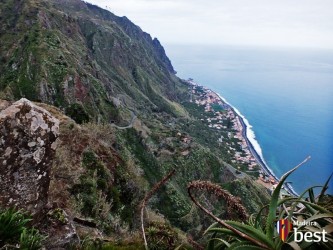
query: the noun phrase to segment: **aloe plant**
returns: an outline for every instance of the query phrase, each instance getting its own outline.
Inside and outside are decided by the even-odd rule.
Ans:
[[[242,222],[227,220],[223,220],[217,217],[210,211],[197,201],[191,191],[199,186],[198,182],[189,184],[188,191],[191,198],[196,205],[217,222],[207,229],[205,234],[211,236],[207,246],[207,250],[224,249],[250,250],[253,249],[271,249],[275,250],[282,249],[333,249],[333,239],[332,235],[333,229],[333,214],[321,204],[324,194],[328,187],[329,179],[322,188],[320,195],[316,198],[314,194],[314,187],[309,188],[298,197],[293,196],[281,197],[281,190],[288,176],[311,158],[309,156],[300,164],[283,175],[273,193],[269,204],[260,209],[257,214],[252,215]],[[315,224],[315,226],[299,226],[296,231],[302,233],[309,232],[327,232],[326,237],[327,242],[320,241],[318,242],[308,242],[304,240],[295,241],[294,232],[291,231],[283,242],[280,238],[275,227],[276,222],[281,219],[286,219],[295,223],[297,221],[304,221],[308,224]],[[235,199],[228,195],[219,195],[219,197],[227,200],[227,205],[231,205],[235,208],[235,204],[228,203],[228,199]],[[215,189],[219,189],[220,193],[227,192],[221,188],[216,186]],[[304,198],[307,193],[309,198]]]

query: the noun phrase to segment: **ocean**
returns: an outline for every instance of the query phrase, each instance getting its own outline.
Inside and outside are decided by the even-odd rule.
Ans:
[[[310,154],[311,160],[293,173],[288,179],[296,192],[300,193],[308,187],[316,185],[323,185],[333,170],[333,51],[329,51],[309,49],[281,49],[247,47],[166,45],[166,51],[174,66],[178,76],[185,79],[192,78],[200,84],[210,88],[222,96],[244,116],[250,125],[251,131],[249,137],[253,141],[257,152],[261,154],[268,166],[278,178],[302,161]],[[333,193],[333,182],[332,180],[328,193]]]

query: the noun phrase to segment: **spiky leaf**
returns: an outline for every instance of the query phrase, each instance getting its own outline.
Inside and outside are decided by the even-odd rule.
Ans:
[[[333,173],[332,173],[325,183],[320,194],[318,198],[318,202],[322,202],[321,201],[325,193],[328,188],[329,183],[331,178],[333,175]]]
[[[269,207],[269,211],[268,216],[266,222],[266,234],[269,239],[272,239],[274,234],[274,221],[276,216],[276,212],[278,204],[279,196],[281,189],[284,183],[288,176],[303,164],[309,160],[310,158],[311,157],[307,157],[305,160],[294,168],[289,171],[282,176],[279,183],[275,189],[272,195],[271,200]]]
[[[269,248],[274,248],[274,244],[272,240],[267,237],[262,231],[252,227],[248,225],[243,224],[239,222],[233,221],[224,221],[228,224],[232,226],[241,232],[253,238],[267,246]]]

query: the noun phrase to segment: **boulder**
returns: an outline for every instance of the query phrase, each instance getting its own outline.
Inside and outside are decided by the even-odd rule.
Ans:
[[[35,222],[43,218],[43,211],[48,201],[48,192],[50,180],[49,174],[57,144],[57,140],[59,132],[59,120],[52,116],[49,112],[26,99],[22,98],[0,112],[0,183],[1,187],[0,192],[0,207],[14,207],[18,209],[22,209],[31,213]]]
[[[10,107],[10,102],[5,100],[1,100],[0,98],[0,111],[8,107],[9,105]]]

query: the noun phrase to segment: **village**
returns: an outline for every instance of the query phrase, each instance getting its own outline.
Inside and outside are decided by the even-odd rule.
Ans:
[[[258,173],[258,182],[271,190],[276,186],[277,180],[272,176],[263,171],[257,161],[257,160],[251,152],[247,141],[245,128],[242,123],[239,116],[233,109],[231,106],[224,102],[220,96],[213,91],[203,86],[200,86],[191,79],[187,81],[189,83],[191,95],[190,102],[191,102],[204,107],[204,111],[207,115],[200,120],[205,123],[207,123],[208,128],[219,130],[221,131],[221,135],[217,139],[219,143],[225,143],[229,148],[229,152],[234,156],[232,162],[248,166],[246,172],[251,173]],[[222,136],[222,131],[227,131],[226,136]]]

